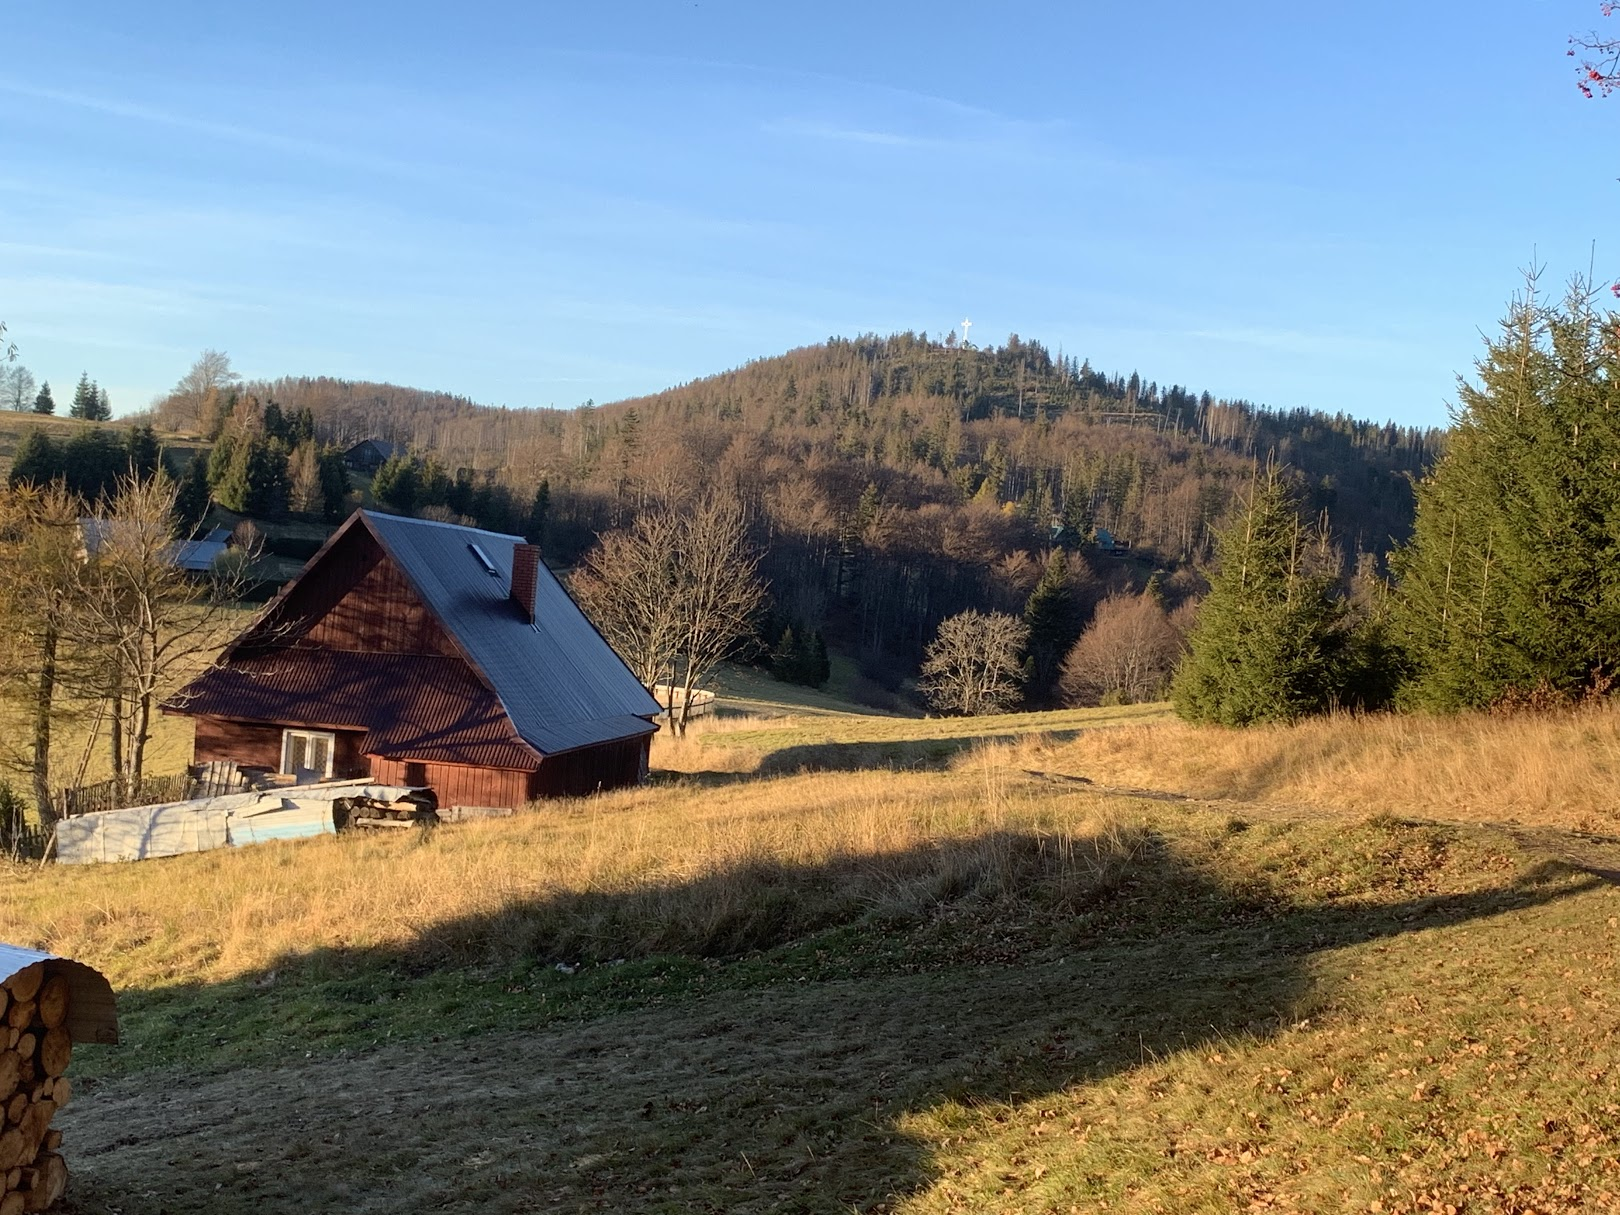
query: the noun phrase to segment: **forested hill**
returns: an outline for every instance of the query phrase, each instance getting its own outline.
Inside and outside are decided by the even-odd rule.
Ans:
[[[1207,525],[1224,508],[1231,477],[1272,454],[1304,476],[1309,506],[1327,512],[1345,549],[1383,552],[1411,528],[1409,477],[1423,474],[1435,454],[1442,433],[1299,409],[1279,413],[1185,388],[1095,371],[1088,362],[1053,356],[1043,345],[1013,336],[1001,348],[966,348],[908,333],[886,338],[835,339],[616,406],[652,423],[683,424],[699,418],[724,421],[819,455],[912,472],[931,470],[968,496],[983,492],[988,478],[999,502],[1013,503],[1032,518],[1062,518],[1079,531],[1100,525],[1171,560],[1196,560],[1207,554]]]
[[[1411,477],[1421,474],[1435,455],[1441,434],[1302,410],[1275,412],[1183,388],[1106,374],[1015,337],[999,348],[968,348],[911,335],[833,339],[642,398],[567,411],[490,408],[440,393],[327,379],[286,379],[242,386],[241,392],[294,411],[308,407],[325,436],[350,440],[372,435],[408,445],[441,468],[421,483],[442,485],[445,475],[504,482],[525,502],[544,477],[550,490],[547,550],[564,563],[576,559],[601,531],[624,524],[663,480],[717,484],[740,493],[753,511],[775,600],[803,628],[825,628],[829,639],[853,651],[914,663],[941,618],[967,606],[1021,608],[1051,547],[1068,547],[1075,579],[1092,581],[1091,602],[1109,584],[1196,565],[1210,556],[1210,530],[1256,465],[1272,454],[1297,469],[1308,507],[1326,511],[1347,566],[1358,551],[1383,553],[1412,526]],[[1097,541],[1101,532],[1128,545],[1132,563]],[[1192,584],[1174,576],[1166,584],[1173,601]],[[447,504],[430,496],[414,501],[415,509]]]
[[[247,385],[245,390],[293,409],[309,406],[326,433],[340,441],[376,435],[434,454],[447,466],[496,471],[532,481],[547,475],[555,492],[609,490],[616,498],[646,470],[648,453],[674,447],[716,469],[727,453],[786,458],[823,480],[838,465],[857,496],[873,480],[892,506],[995,500],[1035,522],[1061,520],[1082,536],[1099,526],[1174,563],[1208,556],[1208,525],[1223,511],[1236,480],[1270,454],[1299,471],[1312,510],[1325,510],[1345,552],[1384,552],[1410,530],[1410,478],[1427,470],[1444,433],[1304,409],[1274,411],[1182,387],[1105,373],[1013,336],[1001,348],[967,348],[908,333],[889,337],[836,338],[645,397],[570,411],[490,408],[447,393],[322,378],[292,378]],[[832,515],[853,509],[827,484],[821,488]]]

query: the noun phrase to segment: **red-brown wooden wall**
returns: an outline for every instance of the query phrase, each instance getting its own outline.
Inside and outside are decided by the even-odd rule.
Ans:
[[[284,726],[241,722],[212,717],[196,717],[195,721],[194,763],[201,764],[217,760],[233,761],[241,767],[260,768],[273,772],[280,771]],[[368,761],[360,749],[366,733],[362,731],[329,731],[335,734],[333,765],[335,779],[368,775]]]

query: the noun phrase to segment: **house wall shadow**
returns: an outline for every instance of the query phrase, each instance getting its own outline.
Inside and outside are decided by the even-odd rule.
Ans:
[[[1449,926],[1576,896],[1600,881],[1551,863],[1495,887],[1381,903],[1304,904],[1219,883],[1150,832],[1077,851],[1036,835],[1004,832],[879,855],[840,855],[807,867],[750,861],[723,872],[624,893],[583,892],[524,902],[428,929],[397,949],[324,949],[289,957],[214,992],[219,1017],[261,1001],[306,1000],[319,991],[367,990],[357,977],[388,974],[406,986],[446,970],[532,966],[539,986],[564,982],[552,965],[670,957],[782,960],[776,980],[602,1016],[510,1026],[470,1039],[382,1048],[352,1058],[290,1065],[148,1095],[137,1077],[111,1083],[80,1105],[71,1134],[87,1155],[78,1194],[134,1211],[336,1209],[371,1181],[370,1141],[328,1133],[365,1108],[365,1093],[388,1093],[390,1147],[421,1138],[412,1184],[440,1210],[641,1209],[647,1160],[656,1161],[662,1209],[860,1210],[926,1189],[936,1179],[927,1148],[900,1130],[906,1115],[952,1101],[1027,1099],[1135,1068],[1147,1057],[1287,1027],[1324,996],[1310,962],[1316,952]],[[243,1205],[193,1203],[126,1138],[128,1116],[144,1102],[168,1102],[183,1129],[150,1152],[195,1158],[199,1177],[234,1177]],[[471,1185],[459,1161],[426,1152],[460,1100],[476,1100],[477,1116],[513,1154],[495,1191]],[[284,1159],[291,1126],[304,1144],[294,1186],[275,1168],[244,1181],[241,1159]],[[312,1106],[309,1092],[361,1094]],[[454,1038],[452,1013],[443,1025],[423,1027]],[[239,1108],[244,1083],[255,1097]]]

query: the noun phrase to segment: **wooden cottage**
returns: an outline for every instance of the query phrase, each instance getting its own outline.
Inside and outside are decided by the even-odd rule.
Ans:
[[[382,783],[433,786],[441,806],[511,807],[538,797],[581,794],[635,783],[644,777],[657,704],[542,563],[539,548],[515,536],[358,510],[207,671],[165,704],[165,710],[195,719],[195,762],[233,761],[240,766],[316,779],[369,777]]]
[[[345,466],[354,471],[370,474],[375,472],[392,457],[406,455],[405,448],[391,442],[374,438],[368,438],[357,443],[346,450],[343,455]]]

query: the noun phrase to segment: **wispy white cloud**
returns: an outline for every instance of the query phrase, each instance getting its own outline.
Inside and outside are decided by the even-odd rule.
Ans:
[[[93,112],[114,118],[190,132],[241,145],[277,151],[294,156],[409,177],[421,177],[422,169],[408,162],[381,158],[363,150],[243,125],[194,116],[144,104],[0,79],[0,93]]]
[[[763,124],[767,133],[833,141],[896,147],[914,147],[943,146],[945,141],[924,138],[887,131],[845,127],[831,123],[803,120],[784,120]]]

